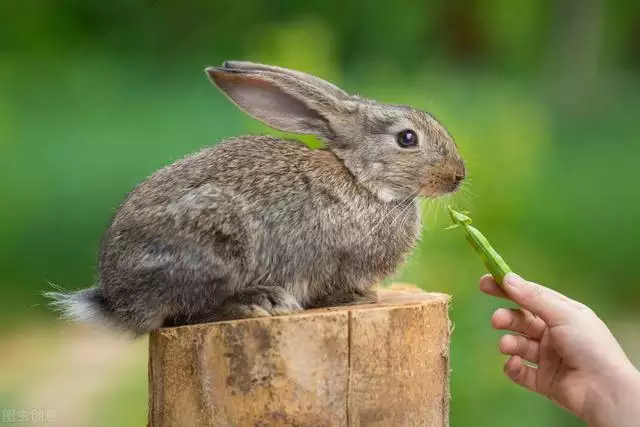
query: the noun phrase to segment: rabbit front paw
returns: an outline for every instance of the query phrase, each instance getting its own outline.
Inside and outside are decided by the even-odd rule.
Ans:
[[[172,316],[166,319],[163,326],[168,327],[198,324],[230,320],[281,315],[293,313],[303,309],[293,295],[282,288],[278,287],[257,286],[246,289],[227,298],[221,305],[217,305],[201,311]]]
[[[281,287],[256,286],[251,288],[246,289],[228,298],[222,305],[222,311],[229,311],[228,315],[233,313],[235,318],[272,316],[288,314],[303,310],[301,306],[293,295]]]

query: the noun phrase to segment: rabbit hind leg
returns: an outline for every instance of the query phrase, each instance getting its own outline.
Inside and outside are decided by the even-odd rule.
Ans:
[[[347,289],[342,291],[337,291],[317,298],[306,305],[305,308],[317,308],[328,307],[345,306],[367,304],[375,303],[378,299],[376,291],[371,289]]]

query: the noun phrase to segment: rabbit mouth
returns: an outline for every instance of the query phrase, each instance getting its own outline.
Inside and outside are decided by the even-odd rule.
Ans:
[[[438,183],[430,182],[423,186],[420,192],[421,196],[429,198],[435,198],[449,194],[454,193],[459,190],[462,185],[463,180],[456,180],[452,181],[447,181]]]
[[[462,185],[462,182],[464,181],[459,180],[461,181],[456,181],[452,183],[448,183],[446,187],[445,194],[449,194],[454,193],[459,190]]]

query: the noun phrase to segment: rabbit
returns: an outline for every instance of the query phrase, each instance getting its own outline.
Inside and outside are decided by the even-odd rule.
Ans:
[[[420,235],[419,197],[433,198],[457,191],[465,177],[465,165],[449,132],[430,114],[407,106],[382,104],[346,92],[325,80],[299,71],[244,61],[226,61],[222,65],[204,69],[209,78],[237,108],[275,129],[291,133],[315,135],[326,142],[324,148],[312,150],[300,141],[266,136],[245,136],[229,138],[158,170],[129,193],[116,212],[102,240],[99,252],[99,274],[97,286],[73,293],[49,292],[53,305],[72,320],[98,323],[140,336],[158,328],[244,318],[288,314],[311,308],[376,302],[373,286],[393,273],[406,259]]]

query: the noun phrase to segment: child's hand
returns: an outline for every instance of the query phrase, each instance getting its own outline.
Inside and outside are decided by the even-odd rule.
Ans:
[[[512,381],[532,391],[542,394],[595,427],[640,426],[640,373],[633,366],[607,327],[591,309],[541,285],[526,281],[513,273],[509,273],[504,281],[506,291],[499,287],[490,275],[483,276],[480,281],[480,289],[487,294],[512,300],[523,308],[514,310],[502,308],[497,310],[492,317],[493,328],[511,331],[517,333],[503,336],[499,344],[500,352],[511,356],[504,367],[505,372]],[[525,361],[533,363],[536,367],[526,365]]]

